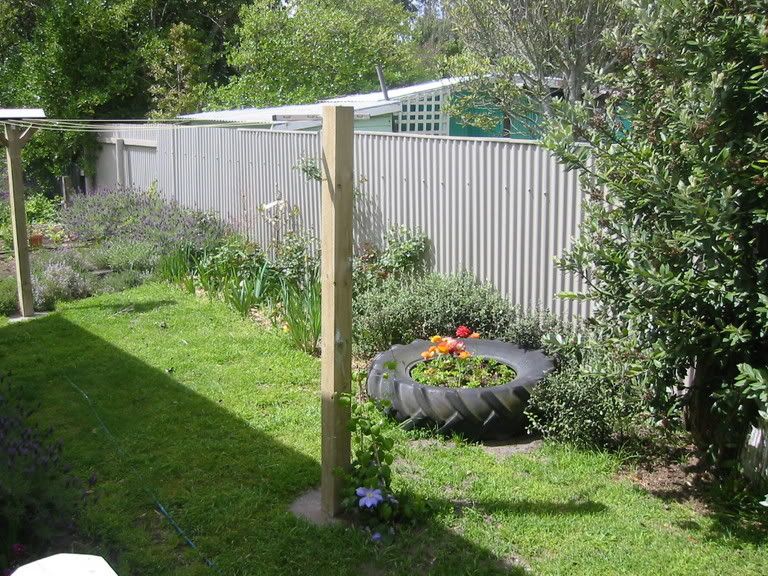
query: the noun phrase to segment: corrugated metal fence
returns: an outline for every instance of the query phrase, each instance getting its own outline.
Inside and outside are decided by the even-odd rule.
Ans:
[[[579,290],[580,281],[556,269],[554,258],[562,254],[577,231],[581,216],[581,197],[577,174],[565,170],[546,150],[534,143],[508,140],[362,133],[355,134],[355,169],[359,190],[356,196],[355,221],[356,245],[380,244],[386,231],[395,224],[423,230],[431,238],[434,269],[447,274],[466,270],[494,284],[513,301],[527,309],[541,304],[564,316],[588,313],[587,305],[555,298],[558,292]],[[270,228],[258,207],[279,199],[299,208],[301,225],[310,231],[319,232],[319,183],[308,178],[297,167],[302,158],[315,160],[320,158],[320,141],[317,132],[283,132],[229,128],[161,127],[156,130],[116,126],[111,133],[103,134],[104,147],[97,165],[96,186],[109,188],[122,179],[125,184],[145,188],[154,182],[162,194],[192,208],[217,212],[237,229],[263,245],[270,243]],[[117,138],[124,139],[123,159],[117,162]]]

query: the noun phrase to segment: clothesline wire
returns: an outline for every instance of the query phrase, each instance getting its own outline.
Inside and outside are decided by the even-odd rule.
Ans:
[[[52,119],[20,119],[0,120],[0,123],[20,129],[33,128],[37,130],[43,130],[65,132],[83,132],[102,133],[119,132],[125,130],[144,132],[155,132],[167,130],[178,130],[201,129],[246,126],[252,126],[256,123],[231,121],[227,122],[196,124],[182,124],[175,120],[165,120],[158,124],[153,120],[125,119],[103,120]],[[119,126],[121,124],[129,124],[128,128]]]

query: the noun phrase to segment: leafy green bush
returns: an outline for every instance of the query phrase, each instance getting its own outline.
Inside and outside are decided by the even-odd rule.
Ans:
[[[18,309],[18,299],[16,282],[14,277],[5,277],[0,279],[0,315],[9,316],[15,313]]]
[[[281,286],[280,278],[269,263],[264,261],[258,269],[249,271],[241,279],[235,278],[230,279],[229,283],[224,289],[224,299],[232,308],[244,317],[253,309],[264,305],[278,292]]]
[[[319,252],[317,248],[317,239],[309,234],[288,232],[275,247],[275,256],[273,260],[273,267],[286,279],[301,283],[307,274],[313,274],[319,267]]]
[[[355,257],[353,269],[353,285],[355,294],[360,294],[378,285],[387,278],[421,274],[426,270],[426,259],[429,246],[429,241],[426,235],[403,226],[390,229],[386,236],[384,249],[380,251],[375,246],[366,246],[362,252]]]
[[[683,405],[687,423],[699,447],[709,447],[714,462],[723,467],[735,463],[749,424],[757,424],[767,381],[756,387],[739,385],[743,365],[765,369],[768,334],[768,219],[768,69],[766,65],[766,2],[684,1],[631,2],[636,24],[631,33],[610,37],[617,64],[596,83],[611,89],[580,104],[556,103],[560,120],[546,142],[570,167],[583,169],[582,185],[588,199],[580,237],[563,261],[565,268],[588,278],[589,296],[599,303],[594,320],[608,337],[629,332],[642,355],[633,369],[642,374],[651,407],[662,412]],[[682,378],[691,365],[697,373],[687,388]]]
[[[29,421],[34,410],[23,400],[23,393],[0,375],[0,566],[12,567],[27,557],[43,551],[60,530],[64,530],[73,522],[83,502],[83,495],[81,483],[70,474],[62,458],[62,444],[53,441],[52,431],[43,432]]]
[[[430,274],[425,276],[401,279],[392,278],[358,296],[354,302],[353,327],[356,352],[366,357],[387,349],[394,343],[406,343],[419,338],[426,339],[434,335],[452,334],[458,325],[466,325],[488,338],[504,338],[517,315],[512,305],[492,285],[479,283],[469,274],[450,276]]]
[[[590,341],[580,337],[563,346],[551,343],[549,348],[556,350],[561,364],[560,369],[533,388],[526,410],[530,431],[541,433],[544,437],[586,448],[600,448],[622,444],[629,439],[639,436],[644,428],[648,428],[650,415],[644,407],[643,389],[637,374],[627,370],[622,353],[608,342]]]
[[[58,215],[60,203],[58,201],[49,198],[41,193],[36,193],[26,198],[25,203],[25,207],[28,223],[33,224],[42,224],[53,223],[58,219]]]

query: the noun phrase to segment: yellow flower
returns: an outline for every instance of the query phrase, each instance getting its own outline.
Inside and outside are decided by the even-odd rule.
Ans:
[[[471,353],[465,350],[463,350],[458,354],[458,358],[463,359],[467,358],[471,356]]]
[[[282,326],[282,331],[286,333],[287,333],[291,330],[290,329],[287,323]]]
[[[480,338],[480,334],[478,332],[474,332],[468,337],[471,338]]]
[[[441,336],[435,335],[431,337],[430,340],[433,343],[437,343],[442,341],[443,339]]]

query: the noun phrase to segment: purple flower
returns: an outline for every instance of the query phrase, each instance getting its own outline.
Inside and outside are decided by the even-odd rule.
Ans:
[[[11,548],[12,548],[12,552],[14,556],[18,558],[24,555],[26,551],[26,548],[24,544],[18,543],[14,543]]]
[[[360,508],[367,508],[371,509],[376,507],[379,503],[383,501],[383,496],[380,489],[373,489],[362,487],[356,489],[356,495],[360,497],[359,504]]]
[[[382,535],[378,532],[374,532],[371,537],[371,539],[373,542],[377,542],[381,541],[382,537]]]

